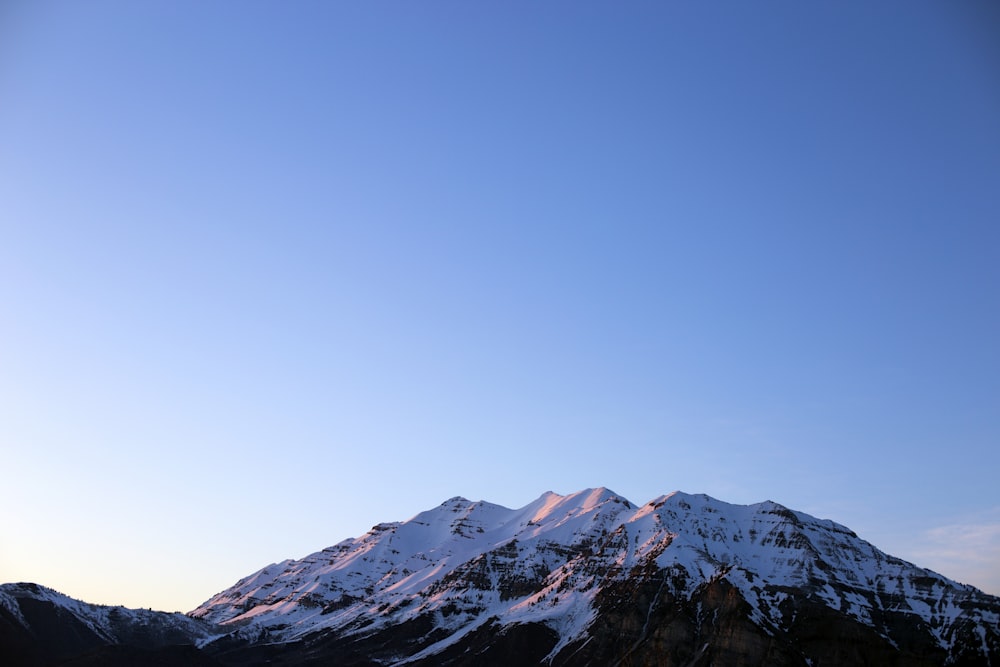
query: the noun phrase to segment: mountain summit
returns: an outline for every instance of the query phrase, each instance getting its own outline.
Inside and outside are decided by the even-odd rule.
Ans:
[[[199,626],[189,631],[201,654],[222,664],[459,665],[601,665],[624,664],[701,665],[889,665],[1000,664],[1000,599],[883,553],[840,524],[815,518],[770,501],[748,506],[732,505],[706,496],[674,492],[639,506],[601,487],[564,496],[549,492],[519,510],[455,497],[406,521],[380,524],[358,539],[349,539],[304,558],[269,565],[209,599],[188,615]],[[30,595],[0,586],[0,608],[14,618]]]

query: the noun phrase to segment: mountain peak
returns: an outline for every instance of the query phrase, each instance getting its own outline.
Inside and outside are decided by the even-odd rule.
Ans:
[[[221,625],[226,644],[288,646],[311,656],[315,646],[346,646],[375,662],[473,664],[461,656],[477,656],[507,636],[541,647],[536,658],[568,664],[611,664],[621,661],[621,646],[631,645],[644,662],[662,662],[656,647],[688,637],[692,643],[681,651],[689,663],[707,646],[755,647],[789,664],[800,664],[802,655],[785,655],[789,646],[805,647],[796,637],[829,626],[832,643],[843,633],[868,637],[863,662],[882,663],[886,655],[929,656],[931,665],[989,656],[1000,660],[1000,601],[881,552],[840,525],[767,501],[753,505],[732,505],[705,495],[674,491],[638,507],[605,486],[563,495],[550,491],[517,510],[456,496],[405,521],[377,524],[370,532],[302,558],[269,565],[216,595],[190,613],[192,617]],[[813,643],[808,647],[813,662],[833,660]],[[726,662],[724,654],[714,654],[714,663]],[[331,662],[350,657],[332,652]]]
[[[562,495],[549,491],[518,510],[456,496],[405,521],[376,524],[369,532],[302,558],[271,564],[212,597],[187,616],[84,604],[35,584],[0,585],[0,621],[19,627],[23,641],[55,646],[70,636],[87,639],[80,650],[109,645],[157,647],[187,641],[227,665],[257,664],[275,659],[289,665],[306,661],[430,665],[506,664],[514,653],[521,664],[619,664],[625,658],[656,665],[670,656],[690,664],[729,664],[737,656],[747,664],[888,663],[922,665],[1000,663],[1000,600],[879,551],[842,526],[769,501],[737,506],[703,495],[674,491],[638,507],[611,490],[600,486]],[[860,638],[845,649],[843,636]],[[47,635],[63,626],[62,636]]]

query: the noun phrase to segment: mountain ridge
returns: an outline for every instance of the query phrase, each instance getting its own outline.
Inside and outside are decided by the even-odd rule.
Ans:
[[[473,664],[468,655],[493,656],[499,664],[599,665],[641,656],[652,664],[704,664],[840,664],[1000,664],[1000,599],[878,550],[842,524],[796,511],[770,500],[750,505],[734,505],[703,495],[675,491],[638,506],[609,489],[600,487],[563,495],[548,491],[523,507],[514,509],[455,496],[404,521],[380,523],[360,537],[350,538],[302,558],[269,564],[208,599],[185,617],[193,623],[191,643],[225,664],[252,664],[264,658],[297,665],[334,657],[345,664]],[[0,585],[0,604],[11,595]]]

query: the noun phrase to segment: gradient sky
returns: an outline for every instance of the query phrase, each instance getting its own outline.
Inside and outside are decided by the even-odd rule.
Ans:
[[[298,557],[460,495],[519,508],[549,489],[562,493],[604,485],[638,503],[677,489],[744,504],[769,499],[847,525],[884,550],[1000,595],[1000,40],[1000,18],[989,2],[365,2],[22,2],[0,9],[0,581],[35,581],[92,602],[185,611],[267,563]]]

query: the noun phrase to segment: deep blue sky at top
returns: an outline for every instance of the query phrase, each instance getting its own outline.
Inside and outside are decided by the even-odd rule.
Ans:
[[[1,491],[0,580],[32,579],[91,600],[186,609],[256,568],[360,534],[376,521],[402,519],[458,493],[518,507],[542,493],[605,485],[639,502],[678,488],[740,503],[770,499],[848,524],[876,545],[1000,593],[996,567],[923,547],[926,529],[970,539],[966,549],[1000,555],[1000,356],[1000,24],[987,2],[648,3],[12,2],[0,9],[0,446],[7,478]],[[172,573],[151,584],[148,572],[166,563]],[[73,544],[75,568],[65,565],[65,544]]]

